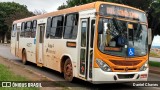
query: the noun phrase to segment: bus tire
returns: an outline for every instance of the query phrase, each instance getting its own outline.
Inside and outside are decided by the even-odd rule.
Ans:
[[[71,60],[69,58],[65,61],[64,68],[64,77],[66,81],[72,82],[73,78],[73,70]]]
[[[26,54],[26,50],[23,50],[22,55],[22,62],[25,66],[27,63],[27,59]]]

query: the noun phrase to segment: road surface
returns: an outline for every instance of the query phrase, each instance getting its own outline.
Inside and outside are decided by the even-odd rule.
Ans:
[[[149,57],[149,60],[152,61],[160,62],[160,58]]]
[[[137,90],[160,90],[160,87],[134,87],[132,83],[123,83],[117,84],[119,83],[115,84],[106,84],[94,85],[84,81],[77,79],[76,80],[74,83],[69,83],[68,81],[67,85],[65,82],[65,86],[66,85],[72,89],[75,90],[73,89],[80,90],[88,90],[92,89],[96,90],[103,89],[116,89],[121,90],[119,89],[123,90],[125,89],[126,90],[136,89]],[[25,65],[25,67],[32,70],[33,71],[43,75],[56,81],[62,81],[62,83],[64,82],[63,75],[58,72],[45,68],[42,68],[38,67],[34,64],[30,63],[30,65]],[[10,53],[10,47],[8,46],[0,45],[0,56],[1,56],[8,59],[13,60],[17,63],[22,65],[21,59],[18,58],[14,56]],[[160,81],[160,75],[155,74],[151,73],[149,73],[149,79],[147,80],[152,81]]]

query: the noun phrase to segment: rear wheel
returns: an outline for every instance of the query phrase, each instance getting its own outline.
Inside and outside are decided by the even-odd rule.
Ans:
[[[27,64],[26,51],[27,50],[23,50],[22,55],[22,62],[25,66]]]
[[[70,81],[70,83],[73,79],[73,70],[71,60],[69,58],[65,61],[64,68],[64,77],[66,81]]]

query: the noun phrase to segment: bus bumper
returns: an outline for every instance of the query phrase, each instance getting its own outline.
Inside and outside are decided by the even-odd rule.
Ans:
[[[126,82],[141,81],[147,81],[148,75],[148,69],[149,71],[148,67],[145,71],[135,72],[105,72],[103,71],[99,68],[94,68],[93,72],[93,76],[92,81],[94,82],[91,82],[96,84],[105,83],[111,83]]]

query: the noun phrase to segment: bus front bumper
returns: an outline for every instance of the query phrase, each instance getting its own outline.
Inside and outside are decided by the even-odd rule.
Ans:
[[[149,71],[148,67],[145,71],[133,72],[105,72],[103,71],[99,68],[94,68],[93,72],[93,76],[92,81],[94,82],[91,82],[96,84],[105,83],[113,83],[122,82],[126,82],[141,81],[147,81],[148,75],[148,69]]]

